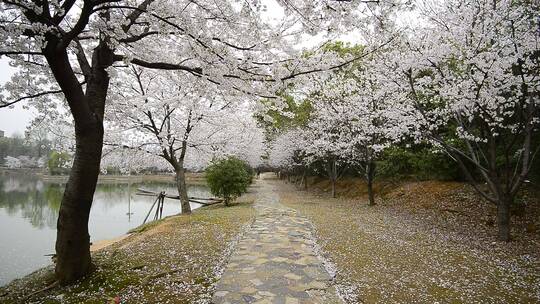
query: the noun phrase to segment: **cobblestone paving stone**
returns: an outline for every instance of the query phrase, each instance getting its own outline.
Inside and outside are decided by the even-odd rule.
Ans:
[[[243,237],[229,261],[213,295],[212,303],[219,304],[247,303],[290,304],[325,303],[343,303],[337,296],[329,275],[315,253],[310,222],[306,218],[301,216],[293,209],[287,208],[279,203],[279,196],[268,181],[257,180],[258,192],[255,207],[257,211],[257,216],[251,228]]]

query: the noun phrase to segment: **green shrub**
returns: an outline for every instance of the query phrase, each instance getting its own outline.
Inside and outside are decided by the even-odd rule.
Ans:
[[[71,159],[70,155],[65,152],[61,152],[53,151],[50,155],[47,163],[50,175],[64,175],[69,173],[71,164]]]
[[[246,162],[234,157],[231,157],[215,161],[210,164],[205,171],[206,180],[212,194],[216,196],[221,197],[224,199],[226,205],[229,205],[230,201],[235,199],[247,191],[247,188],[251,182],[252,178],[252,170]]]
[[[247,162],[239,160],[243,163],[245,171],[246,171],[249,177],[249,181],[248,185],[252,183],[253,182],[253,178],[255,174],[255,171]]]

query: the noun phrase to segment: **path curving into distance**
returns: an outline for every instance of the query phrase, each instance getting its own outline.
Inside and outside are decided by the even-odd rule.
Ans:
[[[257,197],[255,201],[257,216],[249,231],[247,231],[233,253],[217,286],[211,303],[220,304],[254,303],[291,304],[324,303],[326,304],[343,303],[336,295],[335,289],[332,285],[330,276],[317,256],[314,248],[315,244],[312,238],[312,226],[308,219],[300,215],[293,209],[285,207],[279,203],[279,196],[269,181],[263,178],[272,176],[267,173],[262,175],[262,179],[256,181]]]

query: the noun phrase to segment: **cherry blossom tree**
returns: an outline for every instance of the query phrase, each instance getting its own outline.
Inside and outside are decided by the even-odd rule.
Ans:
[[[23,166],[21,160],[18,159],[18,158],[10,156],[6,156],[5,159],[5,166],[11,169],[24,167]]]
[[[106,145],[110,138],[107,138],[104,146],[101,164],[101,173],[108,173],[109,168],[116,170],[122,174],[129,175],[143,172],[154,171],[163,172],[170,171],[170,165],[162,158],[156,155],[136,149],[128,148],[132,146],[128,144],[123,147],[119,147],[118,144],[110,145]],[[122,142],[121,140],[116,142]]]
[[[111,127],[121,132],[120,139],[113,140],[110,144],[162,157],[173,168],[181,204],[182,213],[189,214],[191,210],[187,193],[185,173],[186,167],[206,166],[210,159],[226,154],[237,155],[247,151],[252,151],[251,146],[254,142],[253,138],[247,138],[246,135],[253,135],[256,128],[245,126],[242,117],[251,117],[250,113],[241,110],[242,101],[238,95],[220,91],[220,86],[199,79],[185,84],[176,72],[150,72],[133,66],[128,74],[113,81],[115,95],[107,114]]]
[[[475,189],[487,200],[497,206],[498,238],[504,241],[510,240],[510,209],[518,192],[526,179],[534,159],[540,148],[534,145],[533,137],[538,136],[539,110],[539,79],[540,29],[536,12],[540,9],[534,2],[453,0],[442,3],[426,3],[420,12],[426,17],[427,23],[424,28],[415,29],[414,36],[408,39],[382,62],[379,70],[396,102],[396,111],[410,115],[415,122],[415,135],[418,140],[427,140],[443,150],[457,162]],[[479,184],[478,179],[486,185]]]
[[[295,128],[293,129],[288,129],[276,134],[276,137],[269,142],[268,157],[268,165],[273,168],[279,169],[282,172],[294,172],[297,168],[306,166],[308,164],[302,156],[306,142],[304,137],[303,132],[300,128]],[[308,184],[304,179],[304,185]]]
[[[341,128],[340,124],[334,124],[335,121],[330,121],[325,119],[320,116],[314,115],[307,127],[303,129],[304,142],[307,143],[302,150],[304,153],[304,161],[311,166],[321,166],[325,169],[321,173],[328,177],[331,183],[331,193],[332,197],[336,198],[336,183],[343,175],[349,166],[346,153],[346,145],[340,140]]]
[[[286,14],[275,27],[262,21],[261,15],[266,7],[258,1],[242,2],[224,0],[195,2],[191,1],[137,0],[1,0],[0,5],[0,37],[4,43],[0,50],[0,56],[8,56],[18,71],[2,89],[0,107],[6,107],[25,100],[30,100],[37,106],[45,110],[52,95],[65,99],[74,121],[76,148],[73,165],[59,211],[56,247],[56,276],[61,284],[68,284],[82,277],[92,269],[89,247],[88,218],[99,173],[104,133],[103,119],[111,79],[116,71],[128,63],[151,69],[183,71],[186,78],[201,78],[230,90],[257,95],[273,94],[281,84],[295,77],[331,68],[336,62],[332,60],[310,60],[297,65],[293,60],[297,52],[287,47],[307,31],[315,35],[318,31],[337,32],[347,26],[364,26],[372,16],[380,15],[395,6],[393,1],[319,1],[308,4],[302,1],[282,1]]]
[[[360,169],[359,173],[364,177],[367,183],[368,196],[370,206],[375,204],[373,185],[376,169],[376,163],[384,150],[399,141],[408,132],[407,123],[403,120],[401,115],[394,115],[391,102],[389,102],[390,95],[383,87],[374,76],[377,72],[368,61],[363,61],[361,65],[340,73],[336,73],[318,88],[318,92],[312,102],[314,110],[309,128],[313,130],[317,145],[309,150],[323,151],[322,146],[332,147],[332,154],[350,167]],[[330,175],[334,184],[337,171]],[[327,143],[320,143],[323,139]]]
[[[230,109],[235,111],[234,115],[228,115],[224,117],[227,119],[226,129],[218,133],[224,135],[220,141],[221,145],[214,145],[212,156],[208,158],[204,165],[207,166],[210,160],[227,156],[233,156],[247,163],[250,167],[255,168],[260,166],[264,163],[262,158],[265,148],[265,139],[263,131],[258,125],[253,115],[253,109],[244,105]],[[198,151],[202,151],[200,148]]]
[[[383,150],[400,139],[407,130],[401,115],[393,115],[392,104],[388,100],[389,94],[376,76],[377,72],[376,67],[373,63],[377,55],[374,53],[352,64],[323,74],[312,75],[306,83],[292,88],[302,92],[296,94],[305,97],[303,103],[308,104],[310,111],[307,125],[298,128],[304,143],[301,148],[301,152],[297,151],[295,155],[302,155],[308,164],[321,164],[326,169],[322,173],[328,176],[332,185],[332,196],[335,196],[335,183],[344,174],[347,169],[359,169],[361,175],[365,177],[368,187],[370,205],[374,205],[373,182],[375,175],[375,163]],[[364,46],[353,46],[338,42],[326,44],[319,52],[326,53],[332,52],[341,58],[354,57],[363,54]],[[287,122],[288,113],[282,112],[285,117],[277,122]]]

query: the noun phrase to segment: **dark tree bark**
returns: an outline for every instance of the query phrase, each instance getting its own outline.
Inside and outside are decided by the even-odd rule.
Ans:
[[[88,221],[99,172],[103,139],[103,127],[97,123],[93,126],[88,126],[82,131],[79,127],[76,133],[76,150],[72,170],[61,202],[57,224],[56,255],[56,263],[55,274],[61,284],[68,284],[82,278],[92,270],[90,251],[90,237],[88,231]]]
[[[369,206],[373,206],[376,205],[374,195],[373,186],[373,182],[375,175],[376,165],[375,163],[371,161],[366,166],[366,174],[365,174],[367,182],[367,186],[369,202]]]
[[[511,199],[507,198],[502,198],[499,202],[497,206],[497,216],[498,232],[498,236],[499,240],[506,241],[511,241],[510,224],[510,220],[511,212],[510,214]]]
[[[162,157],[170,163],[174,169],[175,173],[175,179],[178,192],[181,204],[181,214],[191,214],[191,208],[188,197],[187,193],[187,189],[184,164],[185,152],[187,148],[187,142],[182,143],[182,151],[178,159],[174,154],[174,150],[172,146],[169,147],[169,153],[167,150],[163,150]]]
[[[336,198],[336,181],[337,180],[333,179],[331,181],[331,194],[332,198]]]
[[[53,74],[64,93],[74,119],[75,128],[76,146],[74,161],[61,203],[57,222],[56,259],[55,275],[60,284],[65,285],[77,281],[91,271],[90,238],[88,231],[88,220],[99,173],[103,141],[103,119],[105,102],[109,83],[109,78],[105,68],[111,66],[113,53],[108,47],[106,41],[100,41],[93,53],[91,66],[85,61],[85,77],[88,84],[84,93],[71,67],[66,50],[57,46],[61,42],[51,38],[44,53]]]

